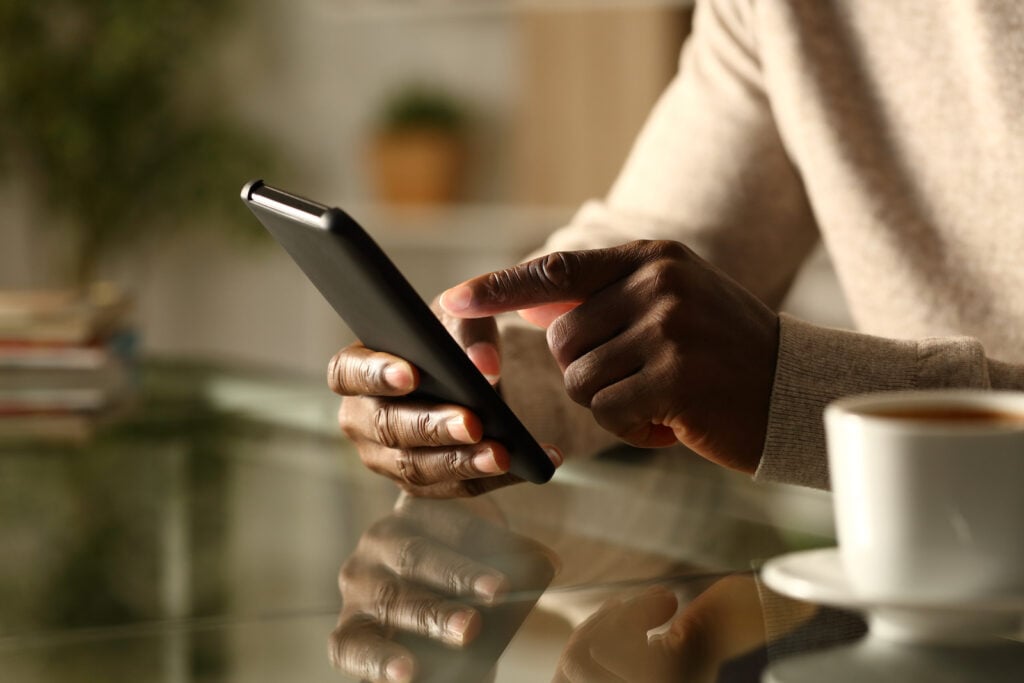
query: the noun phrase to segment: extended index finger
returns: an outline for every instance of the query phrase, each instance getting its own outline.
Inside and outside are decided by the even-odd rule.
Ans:
[[[644,259],[644,242],[635,242],[617,247],[593,250],[555,252],[503,270],[493,272],[473,278],[444,292],[439,299],[443,309],[453,316],[468,318],[489,316],[504,312],[531,308],[550,303],[578,302],[634,271]]]

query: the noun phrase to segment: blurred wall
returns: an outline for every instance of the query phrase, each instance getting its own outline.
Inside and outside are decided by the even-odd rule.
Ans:
[[[425,297],[472,274],[513,263],[569,217],[578,202],[606,191],[651,105],[673,72],[690,17],[686,9],[642,2],[638,8],[560,11],[547,10],[446,12],[434,9],[375,11],[366,8],[391,6],[321,0],[252,0],[236,18],[211,71],[238,119],[273,143],[285,160],[267,180],[349,209],[380,238]],[[351,338],[327,306],[275,244],[239,241],[213,224],[151,240],[105,265],[105,274],[127,284],[137,300],[136,319],[147,351],[276,366],[319,374],[332,353]],[[371,128],[384,99],[398,87],[413,80],[439,84],[466,102],[471,122],[472,154],[464,204],[424,215],[390,212],[375,205],[364,158]],[[13,181],[0,189],[0,287],[40,286],[55,283],[60,250],[59,233],[46,230],[24,187]]]
[[[517,18],[521,56],[521,90],[515,103],[514,196],[533,203],[578,203],[604,194],[616,176],[651,107],[675,73],[680,49],[689,30],[691,13],[687,8],[654,6],[624,9],[610,8],[584,13],[564,11],[526,12]]]
[[[254,0],[235,19],[212,71],[237,118],[272,142],[286,160],[267,180],[326,202],[362,209],[353,212],[385,243],[425,297],[467,276],[514,262],[570,216],[576,202],[605,192],[649,105],[671,73],[681,39],[676,10],[520,11],[447,12],[433,9],[383,12],[368,10],[373,5],[311,0]],[[318,374],[334,350],[351,337],[276,245],[240,243],[213,224],[171,236],[157,236],[104,266],[105,274],[128,284],[136,299],[136,317],[146,349],[154,354],[195,356],[274,365]],[[385,97],[411,80],[440,85],[467,104],[472,153],[464,205],[422,217],[376,209],[364,162],[369,132]],[[3,189],[3,229],[0,233],[0,286],[40,286],[56,282],[59,261],[54,232],[45,230],[23,189],[14,183]],[[618,107],[598,107],[614,91]],[[549,211],[536,211],[538,202],[555,206]]]

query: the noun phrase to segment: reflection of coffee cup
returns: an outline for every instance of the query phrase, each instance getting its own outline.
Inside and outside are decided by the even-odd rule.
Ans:
[[[865,600],[954,606],[1024,596],[1024,393],[942,390],[926,392],[901,392],[850,397],[831,404],[825,414],[831,477],[841,560],[853,590]]]

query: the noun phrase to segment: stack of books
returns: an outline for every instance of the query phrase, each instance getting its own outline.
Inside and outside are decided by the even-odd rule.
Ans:
[[[131,362],[134,350],[134,336],[127,325],[128,301],[120,290],[110,285],[96,285],[85,293],[74,291],[44,291],[0,292],[0,437],[24,437],[44,439],[87,439],[100,419],[127,400],[132,393]]]

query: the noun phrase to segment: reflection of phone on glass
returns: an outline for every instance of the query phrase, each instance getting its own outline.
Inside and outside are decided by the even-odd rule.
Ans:
[[[253,180],[242,189],[242,199],[272,235],[281,244],[353,332],[367,347],[402,357],[418,367],[421,384],[413,396],[432,402],[454,403],[468,407],[481,419],[485,436],[505,444],[511,456],[510,473],[539,484],[549,480],[555,469],[546,454],[380,247],[351,217],[339,209],[330,208],[265,185],[262,180]]]

